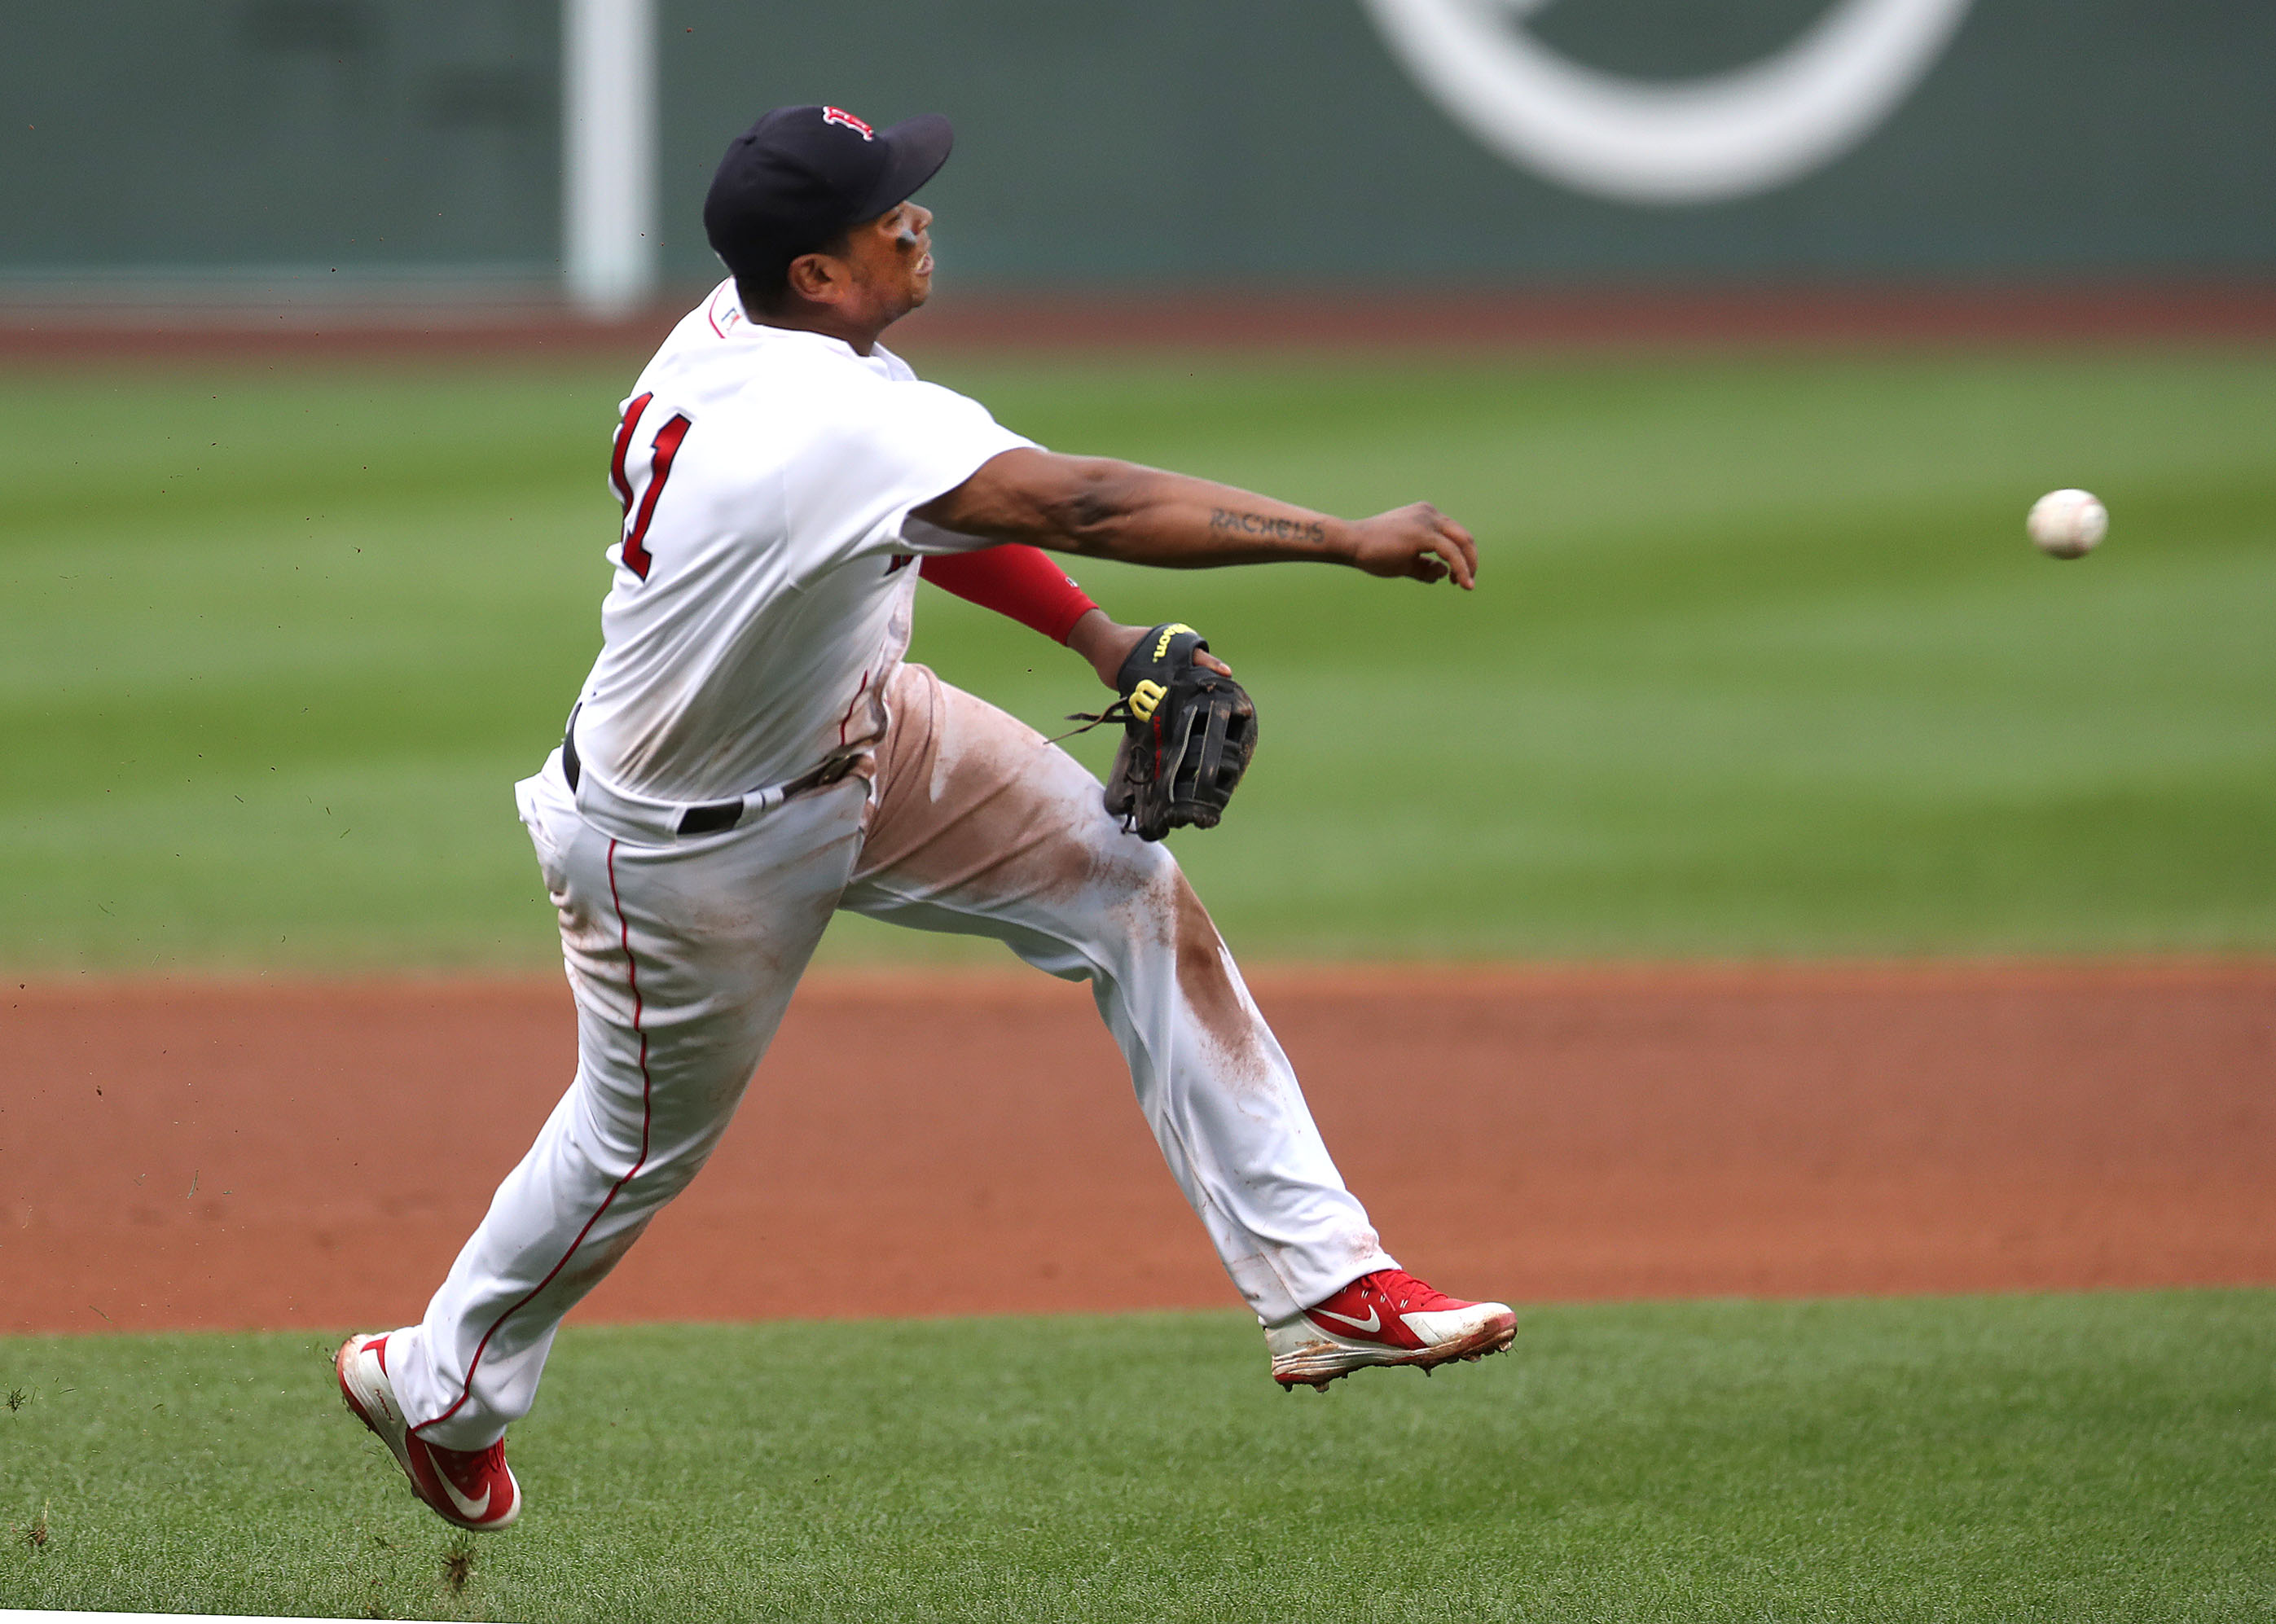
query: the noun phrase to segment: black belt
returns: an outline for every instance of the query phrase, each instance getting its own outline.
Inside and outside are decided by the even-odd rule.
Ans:
[[[738,797],[732,800],[694,805],[685,808],[674,828],[682,836],[709,833],[735,827],[745,813],[747,797]],[[858,752],[827,760],[819,767],[784,785],[784,797],[834,782],[846,775],[858,757]],[[573,794],[581,778],[581,763],[573,738],[580,706],[573,714],[562,741],[563,770]]]
[[[690,806],[681,816],[676,826],[677,832],[684,836],[707,833],[732,828],[739,823],[745,811],[745,801],[739,797],[732,801]]]

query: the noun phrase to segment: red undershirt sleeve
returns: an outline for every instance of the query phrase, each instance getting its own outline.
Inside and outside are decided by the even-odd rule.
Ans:
[[[1074,626],[1096,603],[1043,550],[1022,544],[1002,544],[976,550],[923,556],[920,566],[922,578],[958,596],[1003,614],[1062,644]]]

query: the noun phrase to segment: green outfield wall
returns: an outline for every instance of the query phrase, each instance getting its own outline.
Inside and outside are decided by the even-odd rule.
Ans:
[[[542,0],[84,0],[70,5],[10,5],[0,54],[0,102],[7,110],[0,163],[0,274],[207,272],[246,266],[478,276],[552,276],[559,262],[558,7]]]
[[[829,7],[726,0],[657,0],[663,269],[680,283],[710,274],[696,209],[717,152],[757,110],[783,101],[833,101],[876,121],[939,110],[957,121],[960,154],[933,190],[945,262],[978,281],[1085,285],[1420,281],[1439,284],[2276,276],[2276,6],[2266,0],[1163,0],[1149,4],[1035,0],[884,0]],[[89,0],[72,7],[12,7],[0,57],[0,280],[126,278],[294,267],[311,276],[549,278],[560,266],[560,12],[549,0]]]

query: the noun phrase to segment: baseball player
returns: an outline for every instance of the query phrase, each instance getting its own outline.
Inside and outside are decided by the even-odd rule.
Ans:
[[[608,478],[624,509],[599,653],[559,747],[517,794],[558,920],[578,1016],[579,1064],[573,1081],[415,1325],[344,1343],[335,1363],[346,1403],[391,1448],[420,1498],[453,1524],[489,1530],[514,1522],[522,1504],[502,1437],[530,1408],[556,1329],[716,1147],[833,912],[846,908],[917,929],[992,936],[1048,974],[1089,982],[1170,1169],[1264,1332],[1276,1381],[1318,1386],[1367,1365],[1433,1365],[1506,1349],[1514,1332],[1508,1307],[1451,1299],[1400,1269],[1329,1158],[1290,1066],[1159,833],[1178,822],[1213,823],[1254,738],[1254,714],[1195,633],[1116,625],[1037,548],[1175,568],[1304,559],[1470,588],[1476,560],[1471,536],[1424,504],[1351,522],[1231,488],[1111,460],[1056,455],[997,423],[979,404],[917,378],[877,338],[929,292],[931,212],[909,200],[948,157],[950,125],[929,115],[880,131],[840,109],[777,109],[732,143],[704,204],[706,233],[732,275],[680,323],[638,379],[614,429]],[[920,573],[1074,649],[1119,696],[1107,714],[1127,726],[1114,810],[1092,774],[1023,724],[903,659]]]

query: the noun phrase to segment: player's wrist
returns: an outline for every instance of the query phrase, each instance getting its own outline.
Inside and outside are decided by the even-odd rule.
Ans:
[[[1089,663],[1104,685],[1119,692],[1118,677],[1123,664],[1147,628],[1124,626],[1115,622],[1101,610],[1093,607],[1077,620],[1066,639],[1067,647]]]
[[[1354,567],[1363,567],[1365,537],[1363,522],[1332,519],[1324,525],[1321,561]]]

